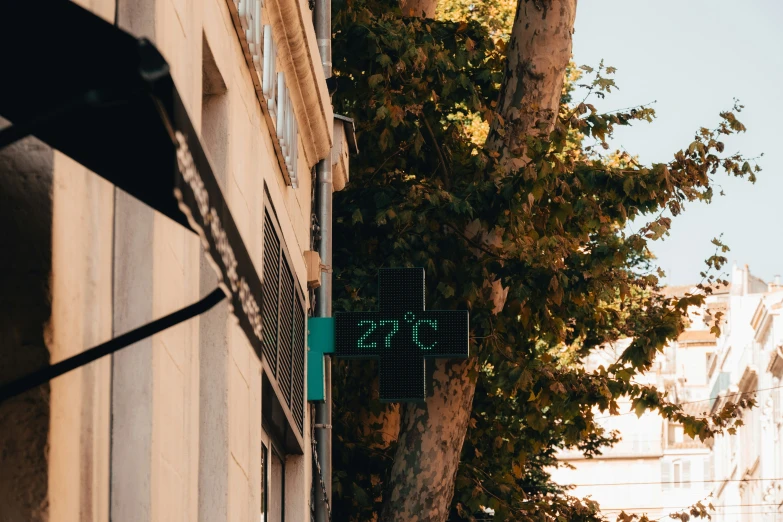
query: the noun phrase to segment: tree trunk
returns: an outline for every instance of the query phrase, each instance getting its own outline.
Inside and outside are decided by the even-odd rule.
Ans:
[[[506,72],[498,111],[502,119],[493,122],[493,130],[487,142],[488,149],[500,151],[503,158],[525,158],[527,136],[545,137],[553,130],[558,112],[566,68],[571,58],[572,50],[572,37],[577,5],[577,0],[519,0],[516,16],[508,49]],[[505,127],[503,133],[496,132],[501,124]]]
[[[400,0],[400,5],[403,16],[410,16],[426,18],[434,18],[438,2],[438,0]]]
[[[432,395],[422,404],[409,404],[405,409],[398,445],[380,520],[384,522],[444,522],[448,516],[454,492],[454,482],[471,411],[476,382],[475,358],[468,361],[437,361]],[[499,133],[497,123],[486,146],[499,151],[505,160],[525,157],[527,135],[546,135],[552,130],[558,112],[565,71],[571,57],[572,37],[577,0],[519,0],[517,11],[508,48],[507,67],[499,110],[505,124],[503,133]],[[403,8],[418,0],[403,1]]]
[[[422,404],[413,403],[406,405],[396,453],[389,481],[391,485],[385,499],[381,520],[385,522],[394,521],[406,522],[445,521],[448,516],[454,491],[454,483],[461,450],[469,421],[475,387],[475,358],[468,361],[453,361],[437,360],[433,380],[433,394]]]

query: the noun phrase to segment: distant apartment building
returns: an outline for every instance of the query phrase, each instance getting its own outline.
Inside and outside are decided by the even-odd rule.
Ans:
[[[574,467],[572,469],[560,468],[552,473],[554,481],[561,484],[572,484],[577,486],[572,493],[577,496],[590,498],[599,502],[603,514],[612,519],[624,511],[628,513],[645,513],[652,519],[665,519],[666,515],[709,495],[710,464],[709,447],[684,435],[682,426],[668,423],[655,413],[646,413],[638,417],[630,410],[630,401],[620,401],[621,415],[611,416],[608,412],[597,414],[600,423],[607,431],[618,431],[622,440],[613,447],[604,449],[601,455],[588,460],[576,451],[562,452],[558,458]],[[640,384],[652,384],[671,390],[682,382],[676,371],[676,358],[671,354],[679,348],[675,345],[667,348],[665,362],[657,364],[654,370],[636,379]],[[610,364],[616,360],[628,343],[620,342],[591,361],[591,365]],[[692,358],[687,352],[680,355],[680,360]],[[702,366],[707,367],[702,356]]]
[[[717,411],[730,401],[736,402],[742,397],[754,397],[757,404],[756,408],[746,411],[742,419],[744,424],[734,435],[724,434],[711,441],[714,483],[712,491],[716,513],[712,518],[717,522],[777,522],[783,520],[783,453],[782,440],[783,418],[781,380],[783,376],[783,323],[780,313],[783,308],[783,290],[777,277],[773,284],[765,285],[751,277],[749,271],[735,268],[727,320],[709,368],[711,411]]]
[[[558,469],[552,474],[556,483],[577,485],[573,493],[578,496],[589,496],[600,503],[603,514],[612,517],[622,512],[645,513],[652,519],[668,520],[667,515],[684,509],[698,501],[712,502],[716,507],[713,519],[719,522],[777,522],[783,518],[754,518],[762,508],[773,513],[771,506],[761,506],[783,500],[776,477],[783,477],[783,451],[777,449],[783,419],[780,407],[781,396],[776,388],[783,373],[783,349],[779,348],[783,334],[783,323],[779,323],[778,308],[783,308],[783,295],[776,284],[769,285],[751,274],[748,268],[734,266],[728,287],[718,288],[707,298],[704,308],[691,311],[689,325],[676,341],[667,346],[651,372],[637,378],[637,382],[655,384],[691,415],[700,416],[717,409],[728,400],[737,400],[741,393],[751,393],[758,389],[773,388],[759,393],[759,408],[746,413],[744,427],[734,436],[727,435],[703,443],[684,434],[682,426],[667,421],[652,412],[638,417],[629,411],[630,403],[625,403],[622,416],[599,415],[600,423],[608,430],[617,430],[623,440],[594,459],[586,459],[576,452],[562,452],[560,458],[575,469]],[[593,367],[615,361],[627,344],[627,339],[595,356],[588,364]],[[669,296],[697,290],[689,286],[665,288]],[[720,312],[721,335],[716,337],[710,330]]]

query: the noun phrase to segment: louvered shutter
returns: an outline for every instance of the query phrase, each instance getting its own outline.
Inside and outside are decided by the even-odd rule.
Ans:
[[[712,480],[712,458],[708,456],[704,458],[703,463],[704,464],[703,477],[705,484],[708,488]]]
[[[278,304],[280,300],[279,291],[279,275],[280,243],[268,212],[265,217],[264,230],[264,255],[263,259],[262,308],[263,339],[262,350],[269,367],[274,374],[277,368],[278,318]]]
[[[691,476],[691,460],[687,458],[682,460],[683,488],[690,488]]]
[[[294,281],[289,267],[284,258],[281,262],[281,285],[279,306],[280,310],[280,335],[278,359],[278,369],[276,373],[276,377],[284,396],[286,404],[290,405],[291,389],[291,376],[293,325],[294,289]]]
[[[305,343],[305,327],[306,318],[303,303],[296,299],[294,310],[294,346],[292,368],[292,380],[291,409],[301,433],[303,429],[304,411],[304,368],[305,352],[306,348]]]
[[[663,489],[666,490],[671,488],[672,477],[671,468],[671,462],[667,460],[661,460],[661,480]]]
[[[297,425],[299,433],[303,433],[304,407],[304,374],[306,317],[303,298],[298,290],[299,286],[293,273],[271,215],[266,211],[264,225],[263,291],[262,302],[263,339],[262,350],[268,366],[275,379],[282,394],[279,399],[289,408]]]

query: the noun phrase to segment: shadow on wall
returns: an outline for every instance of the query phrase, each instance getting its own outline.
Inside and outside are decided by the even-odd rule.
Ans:
[[[49,353],[44,340],[44,329],[51,312],[49,284],[51,268],[52,192],[53,150],[35,138],[26,138],[0,151],[0,383],[5,383],[49,364]],[[0,404],[0,522],[48,521],[47,468],[50,387],[45,385]],[[0,117],[0,129],[9,124]]]

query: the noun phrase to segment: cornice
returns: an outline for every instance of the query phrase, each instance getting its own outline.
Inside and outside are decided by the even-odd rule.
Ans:
[[[303,11],[302,4],[299,0],[267,0],[266,7],[278,51],[279,63],[277,68],[285,73],[291,99],[299,124],[299,128],[308,167],[312,167],[318,161],[329,155],[332,143],[333,114],[324,74],[316,44],[316,37],[309,10]]]

